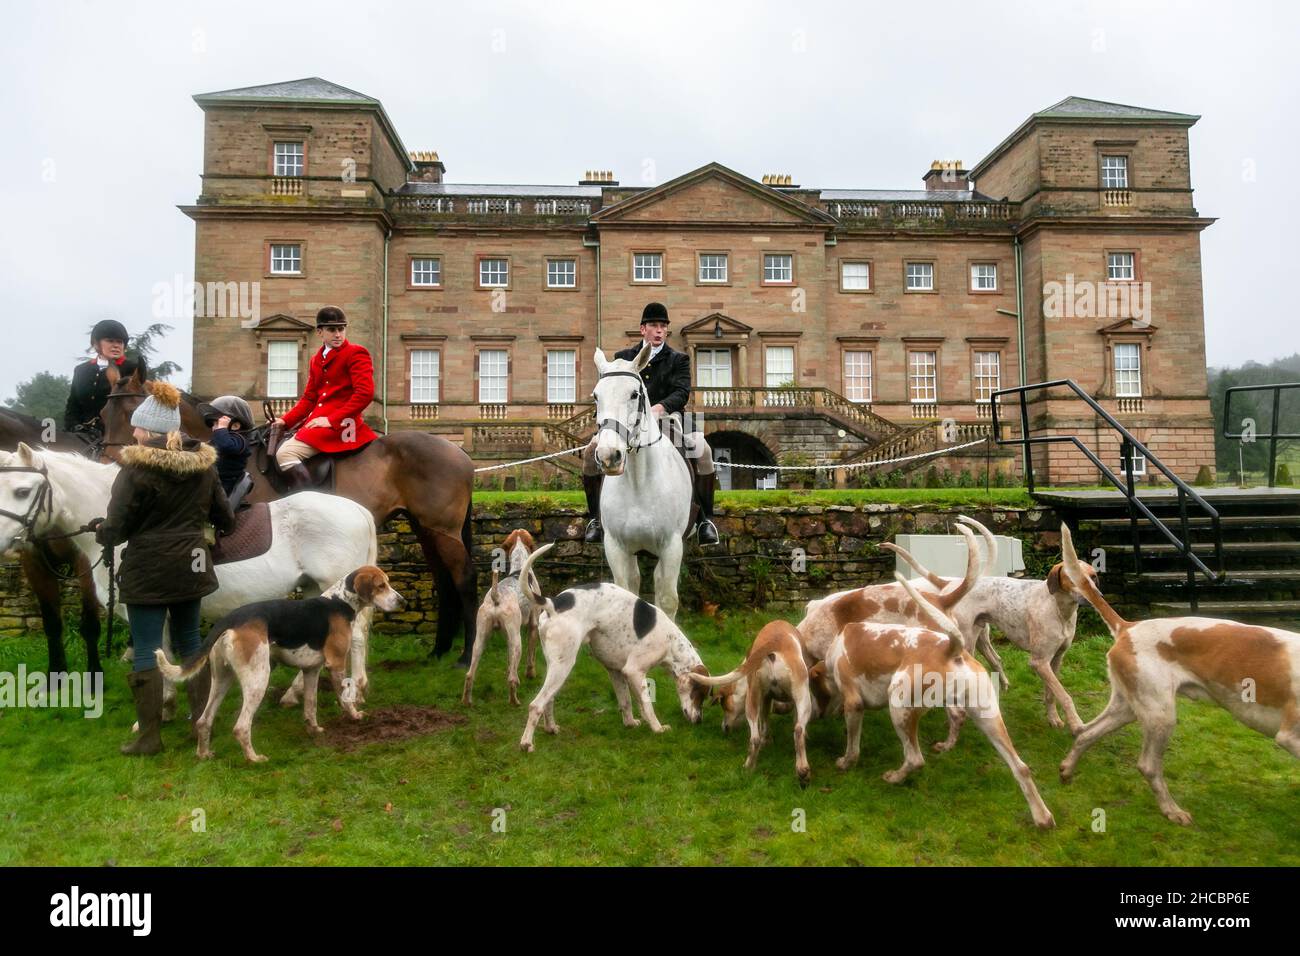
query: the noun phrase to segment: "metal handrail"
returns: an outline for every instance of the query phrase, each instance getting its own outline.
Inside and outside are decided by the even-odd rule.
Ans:
[[[1231,439],[1239,439],[1244,437],[1244,433],[1232,433],[1228,431],[1230,416],[1231,398],[1233,393],[1239,392],[1271,390],[1273,399],[1270,427],[1277,430],[1280,413],[1281,390],[1300,388],[1300,382],[1228,387],[1225,392],[1223,416],[1224,438]],[[1254,432],[1251,437],[1255,440],[1268,439],[1269,445],[1268,488],[1275,488],[1276,472],[1276,457],[1277,441],[1282,440],[1300,439],[1300,434],[1279,433],[1261,434]]]
[[[1035,444],[1072,443],[1124,495],[1128,504],[1134,555],[1134,573],[1140,573],[1141,547],[1137,521],[1139,511],[1187,561],[1187,587],[1192,612],[1198,608],[1195,571],[1200,571],[1212,583],[1219,583],[1225,578],[1221,525],[1218,511],[1170,470],[1092,397],[1073,380],[1063,379],[999,390],[992,395],[993,438],[999,445],[1020,444],[1023,450],[1025,472],[1029,493],[1034,493],[1033,468],[1030,446]],[[1068,388],[1121,436],[1121,459],[1126,465],[1124,482],[1087,446],[1075,435],[1030,436],[1027,394],[1057,387]],[[1133,457],[1135,451],[1156,467],[1177,489],[1181,540],[1139,499],[1134,486]],[[1194,554],[1190,540],[1186,503],[1189,498],[1211,519],[1217,571],[1212,571]],[[1020,408],[1021,437],[1002,439],[999,421],[1000,398],[1005,395],[1016,395]]]

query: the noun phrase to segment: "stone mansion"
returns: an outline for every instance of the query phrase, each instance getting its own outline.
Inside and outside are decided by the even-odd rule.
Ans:
[[[195,221],[195,279],[202,289],[257,283],[258,314],[243,318],[199,305],[194,323],[193,391],[204,396],[231,392],[282,410],[301,392],[312,350],[314,314],[327,303],[346,310],[350,339],[366,346],[375,358],[377,393],[367,418],[376,430],[413,428],[445,434],[481,462],[525,457],[579,445],[592,434],[593,351],[613,352],[635,342],[642,306],[659,300],[671,311],[670,345],[692,358],[693,405],[721,461],[758,464],[877,460],[970,441],[989,433],[991,393],[1025,383],[1073,378],[1185,479],[1213,460],[1213,422],[1207,396],[1199,232],[1213,221],[1197,214],[1190,178],[1189,131],[1197,116],[1070,97],[1030,116],[973,167],[937,161],[924,170],[922,189],[822,188],[781,172],[754,178],[713,161],[660,184],[622,185],[611,171],[588,170],[572,185],[450,183],[438,153],[408,150],[379,100],[318,78],[196,95],[206,123],[201,194],[181,210]],[[1033,432],[1079,434],[1118,467],[1118,449],[1083,403],[1039,394],[1030,409]],[[1039,483],[1096,482],[1096,472],[1074,451],[1056,444],[1036,459]],[[761,473],[723,470],[723,486],[750,487]]]

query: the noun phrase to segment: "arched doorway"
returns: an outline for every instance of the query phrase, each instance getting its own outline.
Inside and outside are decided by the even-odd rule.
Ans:
[[[723,490],[742,490],[760,487],[775,487],[776,471],[765,472],[751,468],[729,468],[727,464],[750,465],[776,465],[775,457],[762,441],[744,432],[732,430],[715,432],[707,436],[717,468],[719,487]]]

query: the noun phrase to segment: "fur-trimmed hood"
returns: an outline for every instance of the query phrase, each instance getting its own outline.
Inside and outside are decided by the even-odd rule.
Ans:
[[[181,449],[170,449],[153,443],[127,446],[120,451],[119,460],[123,467],[139,468],[177,477],[187,477],[210,469],[216,463],[216,452],[210,445],[187,439]]]

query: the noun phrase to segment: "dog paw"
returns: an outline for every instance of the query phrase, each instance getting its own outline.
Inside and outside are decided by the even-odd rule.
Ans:
[[[661,734],[668,732],[672,729],[671,725],[661,725],[653,732]]]
[[[322,726],[318,725],[307,725],[307,728],[310,734],[319,735],[325,733],[325,730]]]
[[[640,727],[642,723],[640,719],[634,717],[630,718],[625,718],[623,721],[625,727],[634,728]]]
[[[1183,826],[1191,826],[1193,821],[1191,815],[1180,808],[1176,807],[1170,810],[1166,810],[1164,814],[1168,819]]]
[[[521,751],[525,753],[532,753],[535,749],[534,744],[530,741],[525,742],[521,740],[520,747]]]
[[[1051,728],[1058,729],[1065,727],[1065,723],[1059,715],[1055,713],[1048,713],[1047,718],[1047,722]]]
[[[1059,775],[1060,781],[1064,784],[1068,784],[1072,782],[1074,773],[1072,768],[1063,763],[1059,769]]]
[[[279,700],[279,706],[283,708],[291,708],[297,706],[299,702],[298,698],[290,692],[286,692]]]
[[[255,754],[248,757],[248,761],[255,763],[266,763],[269,759],[266,755],[260,754]]]
[[[1002,691],[1004,692],[1010,689],[1011,683],[1005,674],[999,671],[999,679]]]
[[[899,784],[906,780],[910,773],[909,769],[901,768],[895,770],[889,771],[882,774],[882,779],[891,784]]]
[[[843,770],[848,770],[855,766],[857,760],[854,758],[841,757],[836,759],[835,763],[838,769]]]
[[[361,710],[356,710],[350,714],[349,713],[350,718],[355,721],[360,721],[366,716],[366,712]]]
[[[1040,829],[1046,830],[1055,828],[1056,825],[1053,817],[1049,811],[1044,819],[1035,819],[1035,825]]]
[[[796,770],[797,781],[798,781],[800,787],[807,787],[811,778],[811,773],[810,769]]]
[[[215,756],[214,752],[211,750],[200,750],[202,749],[196,751],[197,758],[201,760],[208,760]]]
[[[955,746],[955,742],[945,740],[936,742],[932,745],[932,751],[936,753],[943,753],[949,751]]]
[[[558,724],[552,724],[544,727],[545,732],[552,735],[558,735],[560,731],[560,728]]]

